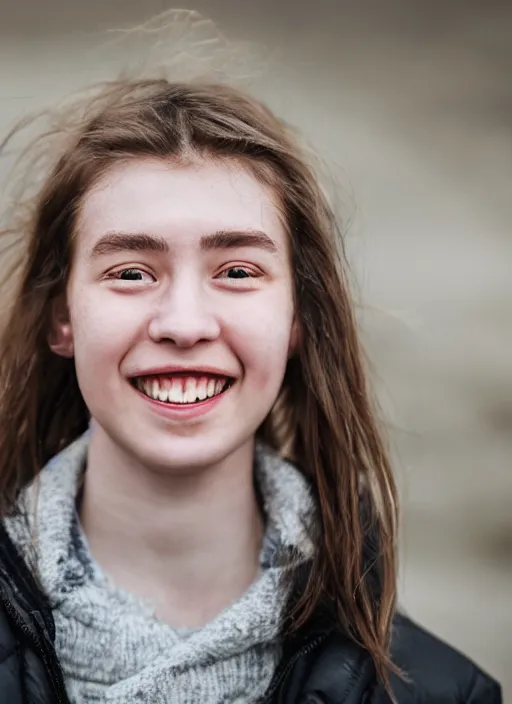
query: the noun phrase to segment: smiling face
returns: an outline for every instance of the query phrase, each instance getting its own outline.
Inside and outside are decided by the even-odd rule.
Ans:
[[[142,158],[114,167],[85,197],[79,217],[71,272],[67,290],[68,318],[56,319],[51,344],[56,354],[74,355],[79,385],[95,424],[110,448],[149,467],[171,470],[195,469],[218,462],[254,439],[256,430],[268,414],[280,390],[294,335],[292,281],[286,235],[273,195],[247,171],[238,166],[211,161],[184,167]]]

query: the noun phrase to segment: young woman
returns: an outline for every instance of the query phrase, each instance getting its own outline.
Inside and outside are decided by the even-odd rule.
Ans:
[[[351,300],[332,212],[293,133],[261,104],[228,86],[154,81],[111,83],[79,110],[24,220],[5,234],[17,234],[24,253],[1,347],[0,473],[3,525],[0,542],[0,698],[2,702],[233,704],[237,702],[363,704],[428,702],[498,704],[500,687],[468,660],[396,613],[396,494],[389,463],[369,397]]]

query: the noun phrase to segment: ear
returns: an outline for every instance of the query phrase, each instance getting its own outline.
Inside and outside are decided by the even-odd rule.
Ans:
[[[74,346],[72,328],[66,298],[64,294],[54,299],[52,303],[51,318],[51,327],[48,341],[50,349],[56,354],[63,357],[70,358],[74,357]]]

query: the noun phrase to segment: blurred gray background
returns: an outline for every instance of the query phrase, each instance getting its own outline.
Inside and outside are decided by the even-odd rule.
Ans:
[[[343,0],[291,1],[189,0],[180,3],[216,20],[230,38],[254,41],[271,64],[252,78],[251,87],[290,122],[299,127],[330,166],[350,220],[346,239],[361,301],[361,322],[395,452],[397,476],[403,499],[401,602],[411,615],[474,658],[503,682],[506,702],[512,699],[512,276],[512,3],[495,1]],[[0,132],[4,132],[21,114],[111,72],[130,55],[126,45],[101,53],[96,50],[99,31],[131,26],[170,6],[156,0],[0,0]]]

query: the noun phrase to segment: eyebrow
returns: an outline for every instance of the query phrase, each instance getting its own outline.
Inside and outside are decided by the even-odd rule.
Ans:
[[[148,251],[160,253],[165,253],[169,251],[169,246],[165,239],[160,237],[143,233],[134,233],[108,232],[99,239],[91,250],[91,258],[98,257],[122,251]]]
[[[136,233],[108,232],[99,239],[91,250],[91,258],[103,256],[121,251],[141,251],[161,253],[169,253],[169,244],[164,238],[146,233]],[[220,230],[214,233],[201,237],[200,246],[203,251],[210,251],[218,249],[231,249],[245,247],[254,247],[268,251],[275,254],[279,251],[276,243],[265,232],[250,229],[248,230]]]
[[[250,230],[220,230],[212,234],[201,237],[201,249],[204,251],[209,251],[217,249],[228,249],[246,247],[253,247],[265,250],[275,254],[279,251],[276,243],[265,233],[261,231],[249,229]]]

